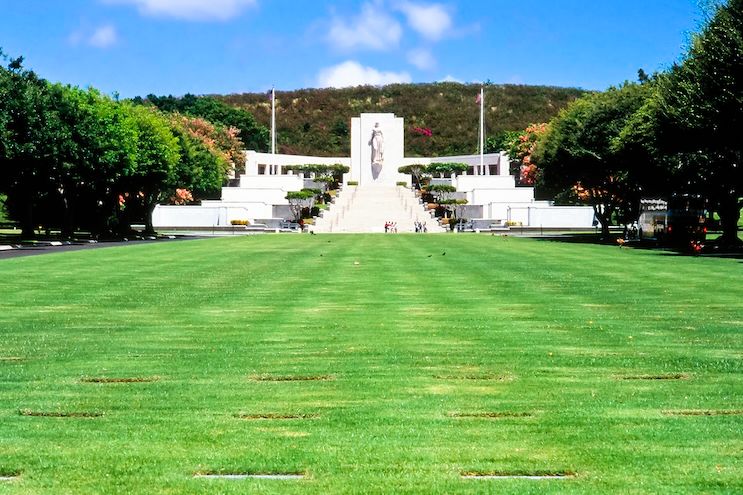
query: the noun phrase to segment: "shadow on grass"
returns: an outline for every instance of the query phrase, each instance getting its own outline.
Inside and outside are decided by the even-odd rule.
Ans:
[[[698,257],[706,257],[729,258],[743,260],[743,247],[735,247],[731,248],[717,245],[714,241],[710,241],[701,253],[695,253],[682,249],[675,249],[667,246],[663,246],[653,241],[637,240],[625,241],[617,236],[612,236],[607,239],[598,234],[590,233],[591,234],[580,233],[576,234],[566,234],[548,235],[532,238],[542,241],[567,243],[578,244],[592,244],[599,245],[616,246],[621,249],[639,249],[657,252],[662,255],[675,256]]]

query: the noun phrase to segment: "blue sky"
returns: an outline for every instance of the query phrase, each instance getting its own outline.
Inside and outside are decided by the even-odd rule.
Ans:
[[[541,84],[599,89],[636,77],[638,67],[650,72],[664,69],[681,57],[691,32],[697,31],[704,18],[697,0],[289,0],[0,0],[0,46],[9,55],[26,57],[26,65],[49,80],[96,88],[127,97],[149,94],[202,94],[264,91],[274,85],[277,89],[452,80],[463,82],[488,81],[495,83]]]

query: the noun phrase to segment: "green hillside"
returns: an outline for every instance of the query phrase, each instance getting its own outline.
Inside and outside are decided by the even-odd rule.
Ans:
[[[337,89],[306,89],[276,92],[278,142],[279,152],[295,154],[318,154],[324,156],[349,156],[350,119],[364,112],[392,112],[405,119],[405,150],[407,156],[433,156],[476,152],[478,139],[479,109],[476,99],[480,86],[475,84],[443,83],[398,84],[379,87],[371,86]],[[536,86],[487,84],[485,90],[487,135],[492,137],[503,131],[522,129],[532,123],[547,121],[569,102],[585,93],[582,89]],[[233,105],[244,108],[252,113],[260,124],[270,126],[270,102],[265,93],[244,93],[217,97]],[[432,136],[427,136],[413,128],[430,129]]]

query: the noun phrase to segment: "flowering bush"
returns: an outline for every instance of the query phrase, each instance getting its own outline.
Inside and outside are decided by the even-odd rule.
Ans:
[[[187,189],[177,188],[174,195],[171,198],[172,204],[179,205],[183,205],[193,201],[193,197],[191,192]]]
[[[532,163],[531,158],[539,138],[547,132],[548,128],[548,123],[542,123],[540,124],[533,124],[529,126],[514,139],[510,144],[508,151],[509,156],[513,159],[522,161],[519,170],[519,180],[520,184],[529,185],[535,185],[539,170],[534,163]]]
[[[233,176],[235,171],[244,171],[245,165],[245,155],[243,151],[244,146],[240,138],[240,130],[234,127],[226,127],[214,124],[201,117],[195,117],[174,113],[170,117],[172,123],[181,127],[194,139],[198,141],[214,155],[220,158]]]
[[[427,137],[431,137],[432,136],[432,132],[430,128],[413,127],[412,130],[413,133]]]
[[[526,157],[523,164],[519,167],[519,180],[521,184],[530,185],[530,186],[535,184],[537,179],[538,168],[533,164],[529,161],[530,157]]]

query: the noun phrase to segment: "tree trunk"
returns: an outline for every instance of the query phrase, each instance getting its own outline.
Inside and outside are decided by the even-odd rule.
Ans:
[[[158,196],[151,194],[147,194],[145,198],[146,204],[145,227],[145,234],[152,235],[156,233],[153,226],[153,222],[152,218],[154,210],[158,203]],[[127,220],[127,228],[131,231],[131,224]]]
[[[738,236],[738,224],[740,217],[740,209],[741,205],[737,198],[730,198],[720,201],[718,212],[720,218],[720,222],[722,230],[722,235],[716,242],[721,246],[731,247],[740,246],[743,242]]]
[[[61,196],[61,200],[63,208],[63,213],[61,233],[63,238],[72,238],[74,234],[74,225],[73,212],[72,207],[65,194],[63,193]]]
[[[602,213],[601,204],[592,204],[595,216],[599,223],[601,227],[601,240],[608,240],[610,235],[611,212],[608,208],[604,207]],[[608,209],[608,215],[606,212]]]
[[[151,204],[153,205],[148,205],[147,210],[147,214],[145,220],[145,233],[149,235],[154,235],[155,231],[153,225],[152,217],[156,204]]]
[[[35,236],[33,209],[33,202],[32,195],[26,192],[22,192],[18,195],[23,198],[23,202],[21,206],[22,214],[20,221],[21,223],[22,237],[25,239],[34,238]]]

